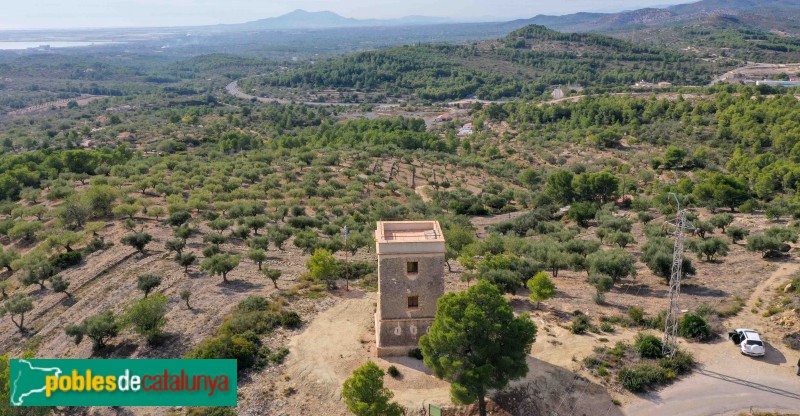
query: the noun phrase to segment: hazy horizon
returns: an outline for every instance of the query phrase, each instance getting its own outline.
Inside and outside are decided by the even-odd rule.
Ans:
[[[494,2],[475,0],[458,1],[452,0],[442,0],[433,4],[420,0],[352,0],[342,1],[320,0],[279,0],[266,3],[249,0],[230,0],[223,2],[216,0],[170,0],[167,5],[161,0],[35,0],[31,2],[13,3],[4,7],[3,15],[0,19],[0,30],[84,29],[105,28],[193,26],[240,23],[282,15],[298,9],[310,11],[331,11],[346,17],[361,19],[388,19],[414,15],[448,18],[458,21],[500,21],[527,18],[542,14],[560,15],[581,12],[611,12],[648,7],[663,7],[675,4],[689,3],[693,0],[611,0],[575,0],[558,3],[541,0],[507,0],[500,4]]]

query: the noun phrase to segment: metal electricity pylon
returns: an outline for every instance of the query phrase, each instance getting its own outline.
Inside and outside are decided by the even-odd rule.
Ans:
[[[682,274],[682,270],[684,239],[685,230],[695,230],[694,226],[688,223],[686,218],[687,210],[681,210],[679,201],[675,193],[668,194],[676,200],[677,214],[675,220],[667,222],[665,225],[671,225],[675,227],[674,236],[674,246],[673,257],[670,280],[669,301],[666,317],[665,331],[664,331],[662,351],[664,356],[672,357],[677,349],[677,336],[680,310],[679,305],[679,300]]]

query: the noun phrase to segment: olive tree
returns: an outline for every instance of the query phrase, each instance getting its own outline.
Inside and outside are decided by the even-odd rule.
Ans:
[[[75,344],[79,344],[85,336],[91,339],[93,343],[93,350],[97,351],[105,347],[107,342],[118,335],[120,328],[120,324],[112,311],[108,310],[104,312],[87,318],[80,325],[67,325],[65,328],[65,333],[74,338]]]
[[[724,233],[726,232],[726,228],[733,222],[734,218],[732,214],[728,213],[724,213],[722,214],[718,214],[711,218],[709,222],[713,225],[718,228]]]
[[[45,289],[45,283],[54,273],[53,267],[43,252],[35,251],[30,253],[24,258],[20,259],[19,263],[25,271],[20,280],[22,284],[27,286],[36,284],[40,284],[40,289]]]
[[[604,274],[610,276],[615,282],[623,278],[630,276],[636,276],[635,257],[621,249],[612,249],[604,251],[598,251],[587,256],[587,263],[591,274]]]
[[[721,238],[715,237],[710,239],[691,241],[688,245],[689,249],[699,256],[705,256],[706,261],[711,261],[716,257],[723,257],[727,255],[729,251],[728,244]]]
[[[53,291],[57,293],[64,293],[69,299],[73,296],[66,290],[68,290],[70,283],[61,276],[56,274],[55,276],[50,277],[50,283]]]
[[[228,282],[226,275],[236,267],[237,267],[241,257],[225,253],[218,253],[203,260],[200,266],[201,270],[205,271],[212,275],[221,275],[224,282]]]
[[[189,252],[185,252],[175,256],[175,260],[180,266],[184,268],[184,273],[188,273],[188,269],[190,265],[191,265],[196,261],[197,257],[194,253]]]
[[[191,291],[187,289],[188,290],[183,290],[180,294],[180,298],[184,301],[187,307],[187,309],[191,310],[192,308],[189,303],[191,296]]]
[[[248,251],[248,258],[258,265],[258,270],[261,271],[262,269],[262,263],[267,260],[267,255],[265,251],[257,248],[253,248]]]
[[[128,245],[136,249],[139,253],[144,254],[146,245],[152,240],[152,236],[145,232],[138,232],[140,233],[135,233],[125,236],[121,239],[121,243]]]
[[[144,297],[146,298],[152,290],[161,284],[163,279],[160,275],[152,273],[147,273],[138,276],[137,287],[140,291],[144,292]]]
[[[277,282],[283,273],[279,270],[266,268],[262,270],[262,272],[266,277],[272,281],[275,288],[277,289],[278,287]]]
[[[153,345],[157,344],[162,338],[163,334],[163,328],[166,323],[167,301],[166,297],[162,293],[158,293],[150,297],[141,299],[137,301],[127,309],[125,321],[133,325],[135,331],[145,338],[148,344]]]
[[[4,249],[0,244],[0,268],[5,268],[9,272],[13,272],[12,263],[20,258],[19,254],[16,250],[10,249]]]
[[[186,240],[182,238],[176,238],[174,239],[166,240],[165,247],[169,252],[176,252],[176,257],[181,255],[184,248],[186,244]]]
[[[736,244],[743,239],[749,235],[749,231],[745,228],[737,226],[729,226],[726,231],[726,233],[731,239],[732,243]]]
[[[7,314],[9,314],[13,323],[15,324],[20,332],[24,332],[24,318],[26,313],[33,310],[33,304],[30,298],[26,294],[16,293],[0,307],[0,316]],[[19,315],[19,321],[14,319],[14,315]]]

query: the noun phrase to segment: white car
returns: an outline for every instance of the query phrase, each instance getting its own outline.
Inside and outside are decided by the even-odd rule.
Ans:
[[[729,332],[729,337],[734,343],[740,345],[741,353],[750,356],[765,356],[765,345],[760,336],[755,330],[741,328]]]

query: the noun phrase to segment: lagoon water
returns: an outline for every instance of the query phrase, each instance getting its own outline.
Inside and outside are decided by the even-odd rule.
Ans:
[[[67,41],[11,41],[13,42],[0,41],[0,50],[23,50],[31,48],[37,48],[44,45],[48,45],[52,48],[79,47],[108,44],[112,42],[89,42]]]

